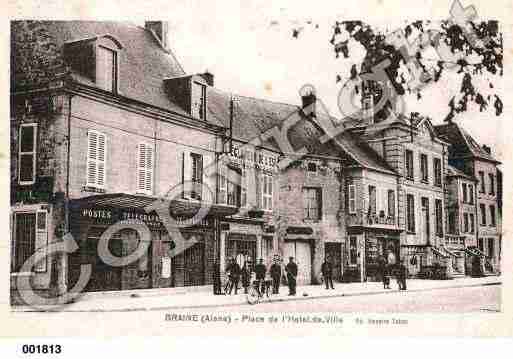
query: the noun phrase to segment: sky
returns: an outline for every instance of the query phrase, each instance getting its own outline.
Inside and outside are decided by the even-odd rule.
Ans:
[[[287,1],[276,1],[270,6],[260,1],[237,2],[202,4],[200,9],[196,1],[177,1],[181,5],[174,7],[173,14],[169,16],[169,45],[187,73],[198,73],[208,71],[214,74],[216,87],[235,94],[300,105],[299,89],[307,83],[315,87],[318,96],[326,105],[331,115],[338,117],[342,116],[337,105],[337,99],[341,85],[336,83],[336,74],[341,75],[344,83],[353,63],[358,64],[364,55],[363,49],[359,44],[351,43],[349,58],[336,58],[330,40],[335,20],[359,19],[385,30],[394,31],[414,19],[426,19],[422,9],[410,9],[400,16],[395,11],[387,14],[386,20],[376,12],[380,2],[369,8],[375,9],[362,18],[365,8],[359,9],[358,17],[351,17],[354,12],[345,2],[324,3],[320,6],[305,6]],[[461,75],[452,70],[444,71],[443,78],[436,84],[427,86],[422,92],[422,100],[418,101],[415,94],[405,98],[405,112],[416,111],[431,118],[434,124],[442,123],[449,110],[447,105],[452,95],[460,93]],[[478,106],[471,106],[470,110],[457,116],[455,120],[462,124],[480,143],[491,145],[498,160],[502,158],[501,125],[503,117],[496,117],[493,105],[486,112],[479,112]],[[488,84],[491,80],[494,85],[493,93],[498,93],[504,101],[504,78],[484,76],[479,80],[479,87],[488,89]],[[448,19],[451,1],[439,2],[447,6],[440,6],[437,13],[430,18]],[[298,38],[292,37],[292,30],[301,28]],[[478,15],[483,8],[477,7]],[[386,13],[388,8],[382,5]],[[437,57],[435,52],[430,57]]]

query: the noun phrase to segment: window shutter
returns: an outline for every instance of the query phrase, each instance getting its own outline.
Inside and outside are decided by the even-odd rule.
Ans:
[[[191,193],[192,189],[192,165],[191,156],[190,152],[184,150],[183,155],[183,174],[184,194],[184,198],[190,198]]]
[[[318,215],[318,219],[321,220],[322,220],[323,214],[323,203],[322,188],[318,188],[316,192],[317,192],[317,197]]]
[[[154,163],[153,154],[153,148],[149,145],[143,143],[139,144],[138,169],[138,191],[140,191],[148,194],[152,194],[153,190],[153,161]]]
[[[97,185],[102,188],[105,186],[106,168],[106,138],[104,134],[98,134],[98,151],[97,168],[98,176],[97,181]]]
[[[91,130],[88,134],[87,168],[86,182],[88,186],[103,188],[106,182],[106,135]]]
[[[96,162],[97,156],[98,140],[98,136],[96,132],[92,131],[88,133],[88,144],[87,167],[87,185],[95,186],[97,181],[96,182],[97,176],[97,166]]]
[[[256,202],[257,208],[263,209],[262,192],[262,181],[264,180],[263,175],[260,171],[255,170],[256,186],[256,194],[257,200]]]
[[[355,185],[350,185],[348,186],[349,192],[349,202],[348,200],[349,213],[355,213],[356,211],[355,189]]]
[[[47,211],[37,211],[36,220],[36,226],[35,249],[36,253],[46,254],[46,248],[48,239],[47,220]],[[47,258],[45,258],[34,265],[34,270],[37,272],[47,272]]]

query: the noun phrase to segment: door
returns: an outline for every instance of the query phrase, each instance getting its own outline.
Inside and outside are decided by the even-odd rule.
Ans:
[[[97,250],[98,242],[104,230],[103,228],[91,228],[88,234],[87,239],[80,248],[82,256],[84,262],[92,265],[92,272],[91,277],[84,291],[109,291],[120,290],[122,289],[121,280],[121,267],[113,267],[103,262],[103,261],[99,256]],[[109,249],[112,255],[120,257],[122,256],[122,242],[119,232],[112,236],[109,242]]]
[[[331,263],[333,268],[333,274],[332,278],[337,281],[341,281],[342,265],[342,259],[341,255],[342,251],[342,243],[325,243],[325,256],[330,258]]]
[[[186,286],[197,286],[205,284],[204,275],[204,243],[198,242],[191,247],[185,250],[184,255],[184,275],[185,273],[184,284]]]
[[[285,266],[289,261],[289,257],[294,257],[294,262],[298,265],[297,285],[307,285],[311,284],[311,272],[312,266],[311,247],[309,243],[296,241],[292,241],[288,242],[285,242],[284,251],[284,260]]]

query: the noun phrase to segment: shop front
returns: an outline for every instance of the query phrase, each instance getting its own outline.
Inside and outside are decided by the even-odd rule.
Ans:
[[[154,212],[147,213],[144,209],[156,199],[148,197],[121,194],[92,196],[71,201],[71,232],[80,248],[69,256],[69,286],[73,286],[80,274],[80,265],[89,263],[92,267],[92,274],[85,291],[110,291],[207,285],[212,283],[212,275],[216,252],[215,218],[212,214],[221,214],[223,210],[216,208],[200,221],[193,222],[191,217],[175,217],[175,224],[178,228],[178,232],[169,233],[158,214]],[[112,256],[122,258],[133,257],[128,263],[112,264],[102,256],[98,245],[102,240],[102,235],[104,240],[108,238],[108,251]],[[183,250],[177,251],[173,250],[181,243],[185,243]],[[143,231],[137,225],[144,224],[147,231]],[[176,206],[171,205],[170,210],[177,213]]]

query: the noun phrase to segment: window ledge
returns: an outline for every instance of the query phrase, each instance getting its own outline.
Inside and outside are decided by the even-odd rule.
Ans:
[[[30,276],[32,276],[36,274],[33,272],[12,272],[10,275],[13,277]]]

